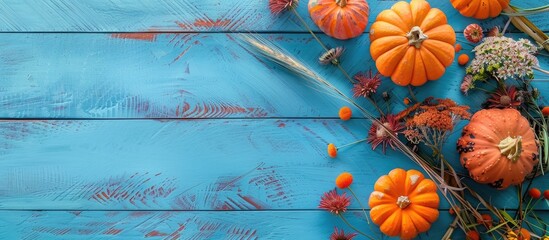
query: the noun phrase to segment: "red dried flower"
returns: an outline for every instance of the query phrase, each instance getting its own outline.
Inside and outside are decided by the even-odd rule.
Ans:
[[[342,47],[337,47],[335,48],[329,49],[328,51],[322,54],[319,58],[319,62],[324,65],[331,64],[335,65],[339,64],[339,57],[343,54],[344,50],[344,48]]]
[[[391,134],[396,136],[403,128],[404,130],[404,125],[397,121],[394,115],[388,115],[385,117],[381,117],[380,121],[384,127],[380,126],[376,123],[373,123],[368,133],[367,141],[372,145],[372,149],[375,150],[377,146],[381,144],[385,154],[387,146],[389,146],[393,149],[395,149],[396,140],[391,137]]]
[[[541,191],[539,189],[535,188],[531,188],[528,192],[528,195],[533,199],[539,199],[541,196]]]
[[[327,210],[332,213],[335,214],[339,214],[345,212],[350,204],[351,198],[346,195],[346,193],[341,194],[341,195],[337,193],[335,189],[325,193],[324,194],[321,198],[320,205],[319,203],[319,208]]]
[[[549,189],[547,190],[545,190],[544,193],[544,198],[547,200],[549,200]]]
[[[362,72],[358,73],[354,76],[354,79],[358,81],[353,87],[352,92],[353,90],[353,96],[356,98],[361,96],[366,97],[368,97],[376,92],[381,83],[381,76],[379,72],[374,75],[373,76],[371,69],[367,74]]]
[[[467,40],[473,43],[477,43],[481,41],[483,37],[483,30],[481,26],[477,24],[469,24],[464,30],[464,35]]]
[[[518,98],[518,92],[515,87],[516,86],[512,86],[506,89],[499,89],[496,93],[492,94],[490,99],[488,99],[489,108],[516,108],[521,105],[521,101]]]
[[[338,228],[336,227],[334,227],[334,232],[331,234],[330,239],[331,240],[351,240],[358,235],[355,233],[345,234],[343,230],[338,230]]]
[[[269,8],[272,14],[279,14],[286,10],[287,10],[298,5],[298,0],[269,0]]]

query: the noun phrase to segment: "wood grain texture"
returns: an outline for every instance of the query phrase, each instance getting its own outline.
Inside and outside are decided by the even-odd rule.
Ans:
[[[345,102],[321,93],[301,79],[244,48],[234,35],[203,33],[177,34],[2,34],[0,41],[0,63],[3,67],[0,91],[0,117],[7,118],[216,118],[337,117],[337,111]],[[351,96],[351,86],[335,67],[319,65],[316,60],[323,50],[308,34],[266,34],[266,38],[270,39],[307,64],[313,69],[327,78]],[[419,99],[430,96],[448,97],[477,109],[486,97],[478,91],[467,98],[460,93],[459,86],[465,70],[455,62],[440,80],[431,82],[417,89]],[[376,68],[369,54],[369,40],[367,35],[345,42],[323,37],[329,46],[345,46],[347,54],[342,57],[342,64],[351,74]],[[393,93],[393,105],[398,109],[404,107],[400,101],[409,94],[407,88],[396,86],[386,77],[379,92],[387,91]],[[470,53],[472,48],[459,33],[459,41],[464,47],[462,53]],[[535,83],[542,92],[549,92],[549,82],[542,81]],[[549,58],[540,55],[539,59],[542,68],[549,69]],[[358,101],[373,111],[373,107],[365,101]],[[513,37],[524,37],[524,34],[512,34]],[[538,74],[537,78],[548,78]]]
[[[268,0],[248,1],[204,0],[182,0],[178,1],[166,0],[136,0],[132,1],[122,0],[105,1],[101,0],[83,0],[75,1],[53,0],[38,1],[30,0],[5,0],[0,2],[0,31],[7,32],[153,32],[164,32],[168,31],[181,32],[235,31],[270,32],[304,32],[303,28],[292,14],[286,13],[279,17],[271,15],[268,10]],[[452,26],[460,33],[468,24],[480,21],[463,17],[451,6],[450,1],[430,1],[431,5],[442,10],[452,21]],[[385,9],[390,8],[397,0],[370,0],[370,24],[374,20],[378,13]],[[539,0],[537,1],[517,1],[516,5],[525,8],[537,7],[549,4],[549,0]],[[318,30],[311,20],[307,11],[307,1],[301,1],[298,10],[299,14],[306,19],[309,25]],[[507,20],[505,16],[481,22],[484,28],[496,25],[504,25]],[[545,21],[542,13],[531,17],[543,31],[549,30],[549,24]]]
[[[366,120],[354,120],[347,122],[336,120],[274,120],[223,120],[145,121],[141,120],[107,121],[14,121],[0,122],[0,152],[3,156],[0,171],[0,209],[44,209],[115,210],[127,209],[140,210],[242,210],[265,209],[317,209],[321,194],[334,187],[335,176],[344,171],[351,171],[355,176],[354,189],[364,201],[368,198],[376,179],[397,167],[406,169],[419,168],[400,154],[389,151],[388,155],[371,151],[369,145],[362,144],[340,152],[340,156],[334,160],[327,157],[326,146],[328,142],[347,143],[365,137],[369,125]],[[515,188],[499,191],[479,186],[477,190],[501,208],[516,208]],[[446,158],[459,165],[453,144],[458,134],[454,134],[447,145]],[[549,178],[539,178],[533,186],[549,186]],[[440,209],[447,209],[448,205],[444,202]],[[456,166],[459,171],[466,172],[461,167]],[[540,203],[539,208],[548,208]],[[499,197],[491,199],[492,194]]]
[[[191,240],[212,239],[228,239],[235,240],[258,239],[294,239],[299,235],[299,239],[308,240],[328,239],[335,226],[343,229],[347,232],[353,232],[339,218],[322,211],[255,211],[251,212],[233,211],[209,212],[187,211],[181,212],[163,211],[19,211],[0,211],[0,239],[90,239],[187,239]],[[353,224],[363,231],[378,239],[383,238],[376,225],[367,226],[361,211],[349,211],[345,215]],[[434,226],[442,226],[432,228],[426,233],[420,235],[417,239],[440,239],[446,230],[443,226],[448,226],[452,220],[447,211],[441,211],[440,218],[436,221]],[[454,235],[457,240],[463,237],[463,233],[458,232]],[[546,213],[542,213],[541,217],[549,217]],[[360,236],[355,240],[367,239]],[[384,239],[394,239],[385,237]]]

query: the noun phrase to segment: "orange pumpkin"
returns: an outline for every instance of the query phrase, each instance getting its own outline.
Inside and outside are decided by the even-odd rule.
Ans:
[[[485,19],[491,17],[495,17],[499,15],[503,10],[509,6],[510,0],[450,0],[453,7],[460,12],[463,16],[476,18],[477,19]]]
[[[476,182],[489,184],[494,187],[500,189],[504,189],[511,185],[516,185],[522,183],[526,175],[530,174],[539,161],[538,148],[536,142],[535,135],[527,120],[516,109],[488,109],[479,111],[473,115],[468,125],[464,127],[461,138],[458,139],[457,148],[460,155],[460,160],[462,165],[469,170],[470,175]]]
[[[429,80],[436,80],[444,74],[446,68],[453,62],[455,55],[454,45],[456,41],[456,36],[452,27],[447,24],[447,19],[444,13],[439,9],[430,7],[429,3],[423,0],[413,0],[409,3],[401,1],[393,5],[391,9],[382,11],[371,26],[370,35],[371,44],[370,52],[378,70],[382,75],[391,77],[392,81],[398,85],[405,86],[409,85],[418,86],[425,84]]]
[[[439,214],[438,208],[439,204],[439,197],[437,193],[437,187],[433,181],[425,178],[422,173],[416,170],[405,170],[397,168],[390,171],[388,175],[384,175],[377,180],[374,186],[375,191],[371,193],[369,200],[370,212],[370,217],[375,224],[380,225],[380,230],[385,234],[389,236],[399,236],[403,239],[412,239],[420,233],[428,230],[433,222],[435,222]]]
[[[314,22],[323,32],[332,37],[343,40],[356,37],[363,33],[368,23],[369,7],[366,0],[310,0],[308,6],[309,12],[311,17]]]

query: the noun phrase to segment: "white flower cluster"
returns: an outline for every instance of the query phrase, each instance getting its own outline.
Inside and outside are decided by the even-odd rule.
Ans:
[[[486,80],[490,77],[494,77],[500,80],[504,80],[511,77],[528,78],[533,78],[533,67],[539,65],[537,58],[533,55],[538,49],[529,40],[525,39],[516,40],[502,36],[500,37],[486,37],[483,42],[473,49],[476,55],[466,71],[469,74],[473,75],[473,80]]]

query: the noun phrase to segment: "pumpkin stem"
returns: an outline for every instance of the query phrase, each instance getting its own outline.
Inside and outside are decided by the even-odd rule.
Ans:
[[[522,150],[522,137],[520,136],[513,138],[509,136],[508,137],[504,139],[498,144],[501,154],[505,156],[513,162],[516,162],[521,154]]]
[[[401,209],[407,208],[406,207],[411,204],[411,202],[408,197],[409,196],[399,196],[396,203]]]
[[[337,4],[341,7],[345,7],[347,4],[347,0],[336,0],[336,4]]]
[[[428,39],[428,36],[424,34],[420,27],[418,26],[414,26],[408,34],[406,35],[409,40],[409,45],[412,45],[416,47],[416,48],[420,48],[421,44],[424,40]]]

